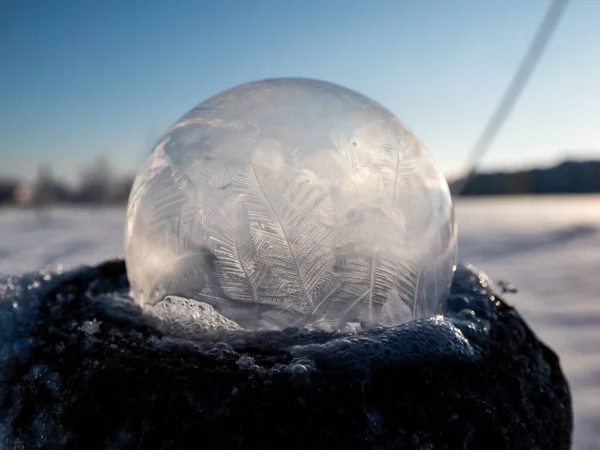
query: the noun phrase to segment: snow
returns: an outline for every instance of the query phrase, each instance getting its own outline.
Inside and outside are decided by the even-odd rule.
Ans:
[[[533,197],[461,200],[455,205],[459,231],[459,253],[461,261],[470,262],[486,272],[492,279],[509,281],[519,289],[518,294],[506,297],[508,301],[515,305],[541,339],[558,353],[572,389],[575,411],[574,450],[600,449],[600,285],[600,196],[566,197]],[[17,275],[37,269],[64,270],[80,264],[93,264],[122,254],[125,209],[121,208],[103,209],[80,209],[57,208],[44,211],[0,210],[0,275]]]
[[[60,267],[66,269],[82,264],[94,264],[122,254],[125,208],[94,209],[56,208],[42,211],[9,209],[0,209],[0,274],[9,275],[19,275],[25,272],[41,269],[55,270]]]
[[[509,281],[519,289],[518,294],[507,298],[526,319],[536,334],[558,354],[572,389],[575,413],[575,432],[573,449],[600,449],[600,196],[581,197],[564,197],[470,200],[461,201],[456,207],[459,230],[459,253],[461,260],[468,260],[486,272],[492,279]]]

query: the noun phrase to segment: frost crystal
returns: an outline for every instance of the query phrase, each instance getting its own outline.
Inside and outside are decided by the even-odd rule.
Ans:
[[[456,255],[456,235],[451,200],[447,184],[415,137],[393,114],[363,95],[329,83],[304,79],[273,79],[242,85],[210,98],[189,112],[164,134],[136,178],[129,201],[125,234],[126,261],[132,296],[143,306],[155,305],[171,294],[212,305],[220,314],[247,329],[279,329],[291,326],[337,330],[355,322],[364,326],[395,325],[416,317],[435,315],[450,286]]]

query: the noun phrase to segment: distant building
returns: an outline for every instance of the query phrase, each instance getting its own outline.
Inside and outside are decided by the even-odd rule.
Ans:
[[[35,206],[37,207],[52,204],[68,202],[70,199],[70,193],[68,187],[64,184],[57,181],[53,178],[50,170],[46,168],[41,168],[36,179],[33,183],[20,183],[16,188],[13,195],[14,204],[24,207]]]
[[[20,182],[14,190],[12,199],[13,203],[19,206],[26,206],[30,204],[33,190],[33,186],[32,183]]]

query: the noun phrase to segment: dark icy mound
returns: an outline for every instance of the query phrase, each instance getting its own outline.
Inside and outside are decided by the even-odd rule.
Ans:
[[[0,449],[83,448],[315,449],[319,448],[416,449],[569,449],[572,427],[570,392],[556,355],[538,340],[516,311],[491,292],[486,279],[460,266],[443,316],[395,327],[358,334],[311,333],[294,330],[243,335],[235,332],[193,340],[166,336],[156,329],[162,328],[126,298],[127,282],[123,261],[115,261],[53,277],[6,280],[0,286]]]

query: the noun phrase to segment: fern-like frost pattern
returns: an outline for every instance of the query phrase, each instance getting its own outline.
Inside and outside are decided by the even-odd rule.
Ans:
[[[188,113],[165,133],[138,174],[130,196],[125,234],[125,255],[133,298],[150,309],[171,294],[208,303],[244,329],[278,329],[296,327],[337,330],[356,323],[364,327],[397,325],[413,318],[436,314],[452,280],[456,253],[456,233],[448,185],[418,141],[398,119],[379,104],[355,92],[329,83],[304,79],[275,79],[246,84],[212,97]]]

